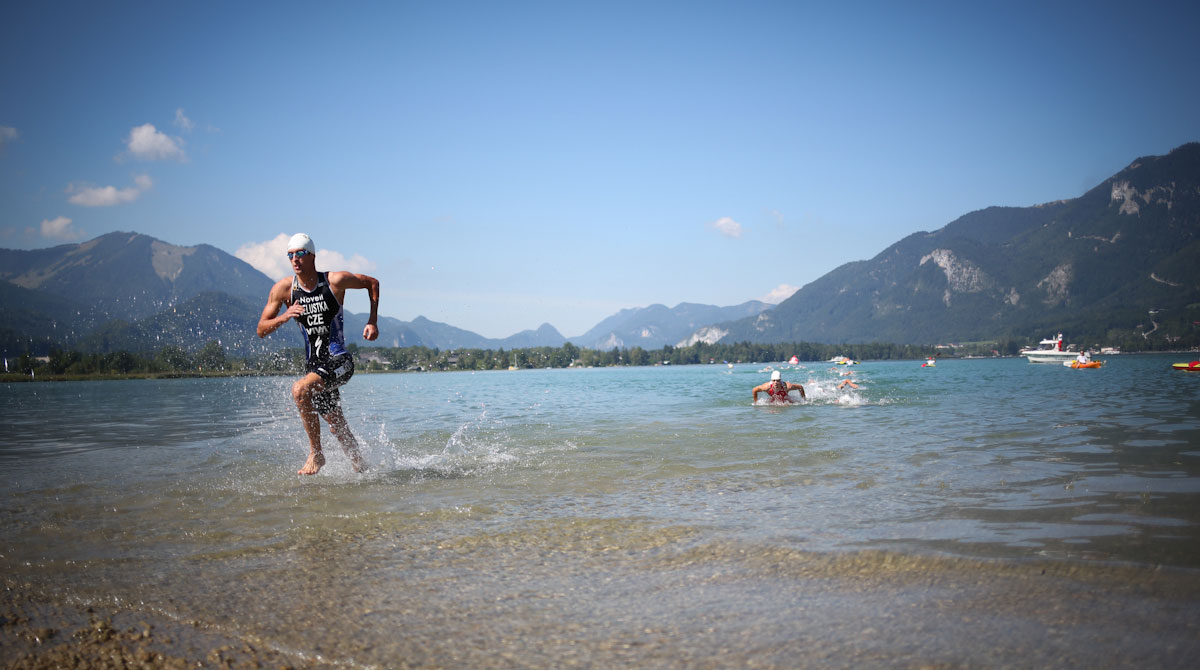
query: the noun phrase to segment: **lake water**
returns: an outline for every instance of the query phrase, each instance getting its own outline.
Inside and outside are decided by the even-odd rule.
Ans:
[[[1074,370],[1017,359],[877,362],[846,368],[817,363],[773,366],[807,389],[808,401],[789,406],[752,405],[751,388],[769,378],[763,364],[467,373],[357,375],[343,391],[344,407],[371,469],[356,475],[326,429],[327,466],[315,477],[297,477],[308,447],[284,377],[0,385],[5,415],[0,444],[4,585],[43,602],[113,608],[246,640],[313,667],[857,667],[982,666],[1189,667],[1200,647],[1200,376],[1169,369],[1186,356],[1114,356],[1099,370]],[[835,389],[848,369],[861,389]]]

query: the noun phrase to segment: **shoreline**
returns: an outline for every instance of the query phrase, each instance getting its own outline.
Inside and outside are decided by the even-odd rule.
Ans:
[[[1058,666],[1125,667],[1136,660],[1151,667],[1186,668],[1200,649],[1195,613],[1200,605],[1200,571],[1129,565],[979,560],[873,551],[831,555],[783,548],[747,557],[742,547],[717,544],[658,557],[651,550],[632,563],[593,554],[598,545],[558,566],[533,566],[528,579],[482,583],[467,577],[446,582],[418,582],[412,595],[399,590],[380,611],[371,603],[354,604],[357,584],[335,580],[329,587],[349,600],[325,612],[320,627],[349,633],[357,642],[340,644],[341,636],[305,633],[313,623],[297,613],[265,627],[250,614],[222,616],[186,609],[173,615],[147,602],[108,595],[100,605],[58,587],[4,578],[0,630],[11,642],[0,647],[0,666],[13,669],[86,668],[262,668],[403,667],[554,668],[575,665],[586,667],[720,668],[730,659],[764,668],[812,667],[850,668],[875,667]],[[602,566],[655,590],[668,607],[628,617],[629,593],[609,593],[586,577]],[[560,598],[564,582],[594,598],[587,603]],[[398,638],[380,638],[380,631],[403,621],[408,626]],[[273,577],[256,585],[269,590]],[[364,616],[375,621],[363,630]]]
[[[30,586],[5,583],[3,601],[0,605],[0,632],[8,641],[0,647],[0,665],[9,670],[47,670],[65,668],[143,668],[180,670],[199,667],[300,669],[320,666],[238,637],[215,630],[199,621],[177,621],[163,615],[114,606],[108,607],[58,602],[52,598],[33,594]]]

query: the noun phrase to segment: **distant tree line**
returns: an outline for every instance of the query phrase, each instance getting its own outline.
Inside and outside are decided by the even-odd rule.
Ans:
[[[680,365],[708,363],[771,362],[789,360],[793,355],[804,361],[822,361],[840,355],[856,359],[886,360],[923,358],[939,353],[934,347],[880,343],[852,345],[828,345],[808,343],[780,344],[755,344],[745,342],[734,344],[698,344],[685,347],[666,346],[649,350],[639,347],[598,350],[580,348],[570,343],[557,347],[537,347],[507,350],[501,349],[442,349],[421,347],[358,349],[360,365],[372,370],[424,371],[439,370],[492,370],[542,368]]]
[[[932,346],[876,343],[834,345],[817,343],[757,344],[753,343],[713,344],[700,343],[684,347],[665,346],[659,349],[615,348],[605,351],[577,347],[570,342],[558,347],[547,346],[515,349],[442,349],[417,346],[398,348],[361,348],[356,344],[348,345],[361,371],[428,371],[520,369],[779,362],[795,356],[802,362],[826,361],[838,355],[858,360],[911,360],[937,356],[1015,356],[1029,341],[1012,339],[997,341]],[[184,376],[218,374],[252,374],[295,373],[303,368],[303,350],[295,348],[247,357],[231,357],[219,342],[213,339],[193,353],[172,344],[148,353],[113,352],[89,353],[52,349],[47,357],[36,358],[27,351],[16,357],[4,357],[9,379],[16,375],[64,377],[113,376]],[[1125,331],[1109,333],[1104,346],[1118,345],[1126,352],[1192,349],[1200,346],[1200,329],[1193,328],[1191,336],[1148,338]],[[1071,340],[1082,348],[1099,348],[1085,341]]]
[[[805,343],[789,344],[698,344],[686,347],[665,346],[660,349],[616,348],[606,351],[581,348],[568,343],[558,347],[547,346],[515,349],[442,349],[419,346],[399,348],[362,348],[352,343],[347,348],[355,354],[359,369],[366,371],[426,371],[527,369],[546,368],[675,365],[733,362],[766,362],[787,360],[794,355],[805,361],[827,360],[836,355],[875,360],[922,358],[937,353],[932,347],[880,343],[842,346]],[[294,372],[302,369],[303,351],[292,347],[273,354],[242,358],[230,357],[220,343],[213,339],[193,354],[178,346],[165,346],[151,353],[133,353],[126,351],[90,353],[52,349],[48,357],[36,358],[27,352],[5,361],[9,374],[65,376],[175,375]]]
[[[217,340],[211,340],[198,350],[190,353],[181,347],[169,345],[149,353],[132,353],[124,350],[104,353],[89,353],[52,348],[46,357],[35,357],[27,351],[18,356],[5,358],[5,373],[24,375],[46,375],[66,377],[113,376],[130,376],[134,375],[155,376],[221,374],[296,370],[302,358],[302,351],[287,351],[265,357],[251,358],[235,358],[228,356],[225,348]]]

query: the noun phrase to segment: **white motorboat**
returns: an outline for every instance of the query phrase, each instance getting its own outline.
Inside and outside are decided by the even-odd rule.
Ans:
[[[1056,337],[1041,340],[1037,348],[1028,347],[1020,350],[1020,355],[1024,356],[1032,363],[1050,363],[1059,364],[1072,361],[1078,356],[1078,352],[1072,350],[1074,345],[1063,347],[1063,336],[1060,332]]]

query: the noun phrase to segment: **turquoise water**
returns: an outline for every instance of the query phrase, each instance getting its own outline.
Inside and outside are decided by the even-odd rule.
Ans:
[[[1156,652],[1122,638],[1123,622],[1068,608],[1062,615],[1088,645],[1051,640],[1015,600],[1005,618],[990,618],[991,642],[957,629],[925,610],[958,592],[1003,602],[1023,565],[1082,570],[1105,589],[1127,581],[1108,572],[1168,570],[1190,595],[1200,569],[1200,376],[1169,370],[1179,356],[1119,356],[1097,371],[1028,364],[1025,359],[877,362],[842,369],[828,364],[770,365],[806,388],[808,400],[790,406],[752,405],[750,388],[768,379],[767,364],[356,376],[343,392],[344,408],[371,469],[356,475],[326,429],[327,466],[315,478],[298,477],[307,445],[284,378],[220,379],[18,384],[0,386],[7,419],[0,445],[3,547],[0,567],[48,599],[112,603],[249,635],[315,663],[388,667],[400,654],[414,665],[500,667],[499,650],[516,657],[518,667],[560,667],[569,662],[660,667],[693,666],[724,648],[729,664],[792,668],[801,642],[811,664],[839,666],[939,662],[1021,663],[995,649],[996,640],[1017,639],[1046,663],[1086,647],[1102,667],[1126,650],[1171,666],[1179,649],[1196,649],[1197,599],[1168,603],[1175,615],[1156,618],[1166,596],[1143,594],[1108,606],[1140,608],[1179,645]],[[1076,597],[1075,587],[1056,582],[1046,598]],[[862,388],[836,390],[846,369]],[[321,634],[300,613],[320,611]],[[912,642],[919,622],[934,635]],[[957,587],[926,583],[949,578]]]

